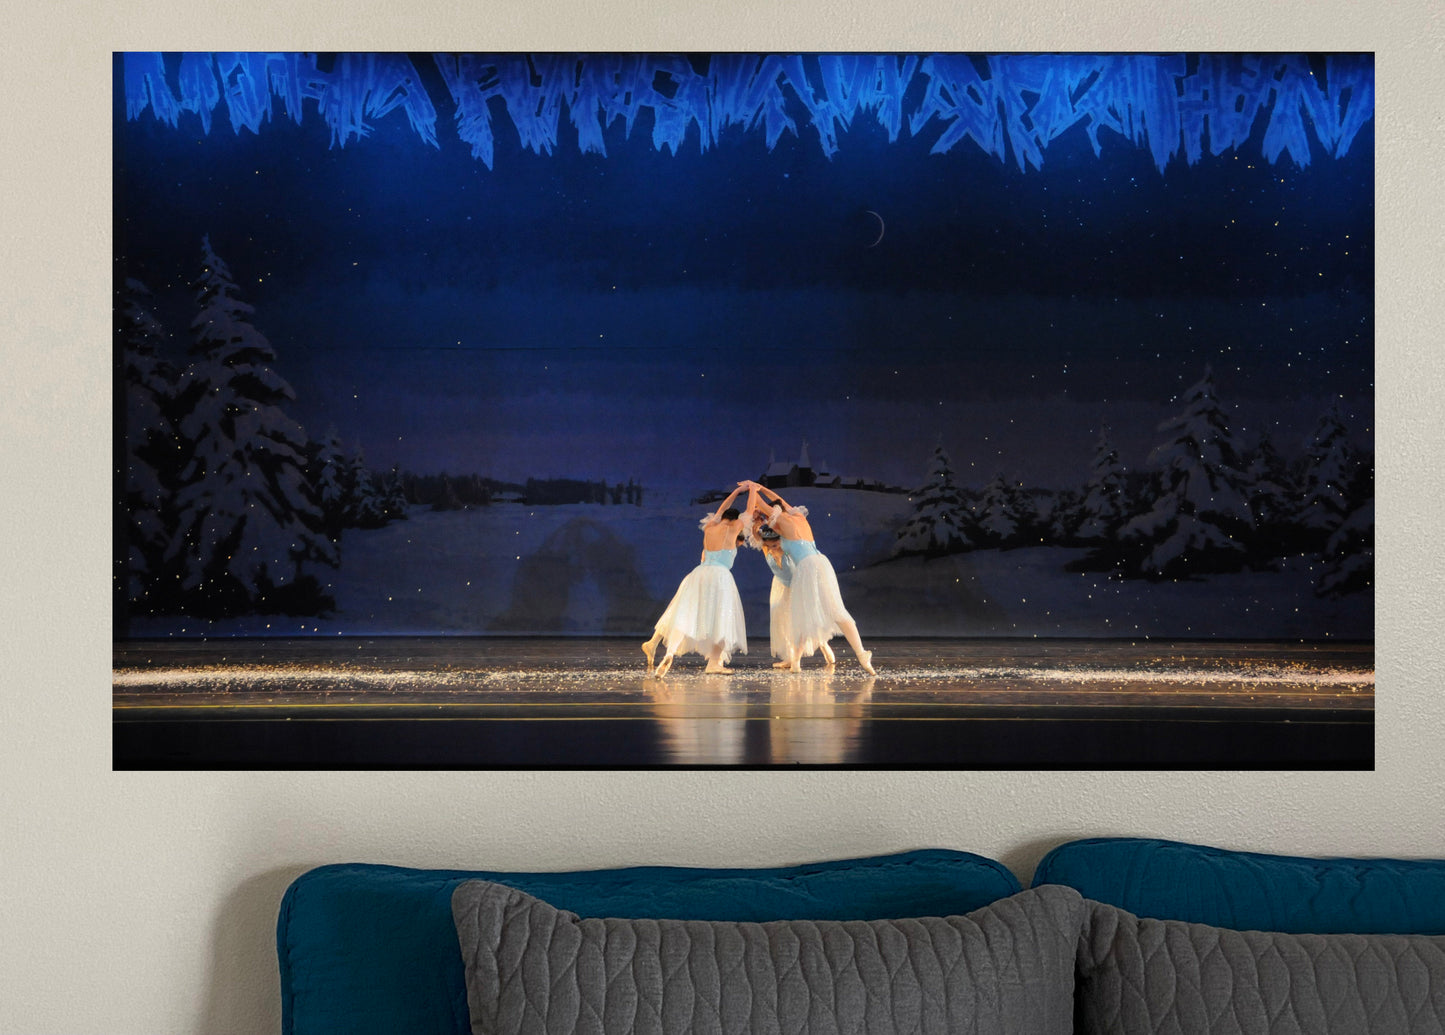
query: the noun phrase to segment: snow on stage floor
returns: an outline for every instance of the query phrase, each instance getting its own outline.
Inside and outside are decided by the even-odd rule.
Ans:
[[[456,756],[456,764],[743,765],[940,764],[922,724],[1008,723],[1018,764],[1047,764],[1060,724],[1103,730],[1109,723],[1202,731],[1221,719],[1253,726],[1343,722],[1357,728],[1373,724],[1374,645],[1009,639],[873,641],[877,677],[868,677],[837,640],[838,663],[831,671],[812,658],[802,674],[774,671],[764,642],[752,642],[753,654],[734,657],[732,676],[705,675],[700,657],[684,656],[664,680],[648,676],[638,642],[615,638],[455,638],[127,641],[114,647],[113,698],[116,727],[171,724],[217,737],[220,726],[244,723],[459,723],[474,733],[507,730],[508,748]],[[398,759],[366,759],[362,750],[349,764],[379,766]],[[551,735],[560,721],[571,724],[566,745]]]

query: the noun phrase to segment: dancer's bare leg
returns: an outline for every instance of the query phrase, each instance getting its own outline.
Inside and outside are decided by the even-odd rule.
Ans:
[[[659,679],[663,676],[670,670],[674,657],[673,653],[669,651],[657,666],[655,674]]]
[[[831,668],[835,665],[836,659],[834,653],[829,645],[826,642],[820,645],[821,652],[824,656],[826,665]]]
[[[662,637],[661,633],[654,633],[653,637],[641,645],[641,650],[645,654],[647,661],[647,672],[650,676],[654,671],[654,662],[655,652],[657,647],[661,641]]]
[[[857,657],[863,669],[871,675],[876,675],[875,671],[871,664],[872,652],[863,648],[856,624],[852,621],[840,623],[845,638]]]
[[[720,644],[710,652],[707,657],[707,663],[705,669],[705,673],[710,674],[730,674],[734,671],[726,666],[721,662],[722,648]]]

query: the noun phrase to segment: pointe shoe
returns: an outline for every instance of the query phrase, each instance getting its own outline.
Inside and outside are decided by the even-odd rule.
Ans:
[[[734,670],[723,666],[714,667],[710,666],[705,668],[705,674],[732,674]]]
[[[866,672],[870,675],[877,675],[871,663],[873,652],[872,651],[863,651],[859,658],[861,665]]]
[[[655,666],[654,661],[656,646],[649,641],[642,644],[641,649],[645,655],[647,660],[647,675],[653,674]]]
[[[655,674],[659,678],[665,675],[670,669],[673,659],[673,655],[668,655],[657,665]]]
[[[789,661],[783,660],[774,662],[771,666],[775,669],[785,669],[790,668],[791,664]]]

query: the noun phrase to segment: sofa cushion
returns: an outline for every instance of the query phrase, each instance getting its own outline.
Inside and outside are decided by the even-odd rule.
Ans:
[[[654,867],[567,873],[505,873],[493,871],[427,870],[356,864],[322,866],[294,880],[282,902],[277,930],[284,1035],[395,1035],[456,1035],[469,1031],[462,963],[450,907],[453,890],[469,878],[491,880],[529,891],[561,907],[586,916],[745,920],[804,919],[867,919],[962,913],[1019,891],[1018,882],[1004,865],[977,855],[945,850],[922,850],[897,855],[769,869],[713,869]]]
[[[1445,937],[1412,935],[1300,934],[1231,930],[1203,924],[1143,918],[1112,906],[1090,902],[1078,960],[1079,1031],[1085,1035],[1154,1035],[1160,1033],[1207,1035],[1439,1035],[1445,1032]]]
[[[1021,893],[961,916],[874,920],[741,922],[658,919],[580,918],[519,890],[491,882],[468,881],[457,888],[451,901],[465,967],[472,1035],[765,1035],[852,1033],[859,1035],[1066,1035],[1073,1030],[1073,969],[1086,907],[1072,889],[1049,887]]]
[[[1445,934],[1445,860],[1306,858],[1246,853],[1160,840],[1105,838],[1069,842],[1054,849],[1039,863],[1032,885],[1061,884],[1076,888],[1087,898],[1118,906],[1140,916],[1184,920],[1236,929],[1305,933],[1346,933]]]

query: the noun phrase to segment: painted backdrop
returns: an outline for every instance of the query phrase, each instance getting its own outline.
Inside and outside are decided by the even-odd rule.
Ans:
[[[699,549],[696,520],[741,478],[758,478],[807,507],[864,634],[1373,639],[1373,59],[1367,55],[489,55],[131,54],[115,56],[116,635],[646,632]],[[745,555],[735,569],[755,628],[766,627],[766,567]]]

